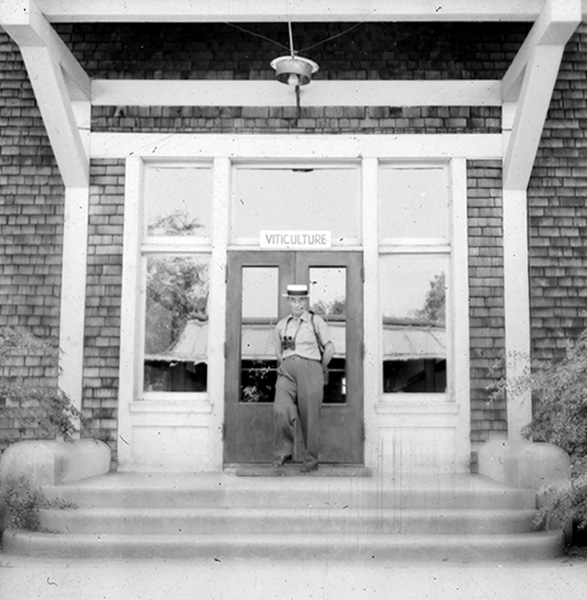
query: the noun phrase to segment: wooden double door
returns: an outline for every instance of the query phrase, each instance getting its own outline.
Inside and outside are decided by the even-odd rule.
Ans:
[[[322,463],[347,464],[362,464],[364,440],[363,411],[363,300],[362,255],[358,252],[243,251],[230,253],[228,258],[224,455],[225,464],[269,463],[273,458],[273,405],[277,366],[272,334],[277,321],[288,314],[288,306],[284,295],[287,285],[293,283],[307,283],[310,289],[310,309],[327,320],[335,348],[321,413],[321,436],[320,459]]]

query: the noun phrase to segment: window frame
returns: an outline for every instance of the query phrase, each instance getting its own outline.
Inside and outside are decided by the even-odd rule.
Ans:
[[[214,207],[216,200],[214,192],[215,166],[213,160],[167,160],[142,158],[140,169],[140,183],[138,203],[138,281],[138,297],[136,334],[137,344],[135,350],[134,388],[135,392],[133,400],[144,406],[151,404],[171,405],[175,402],[206,402],[209,397],[209,378],[207,384],[207,391],[190,391],[186,392],[174,391],[144,391],[145,338],[147,293],[146,278],[148,258],[152,256],[180,256],[191,257],[206,256],[209,269],[212,265],[212,254],[214,229],[213,224]],[[175,235],[149,236],[148,230],[145,194],[145,170],[161,164],[166,168],[184,167],[191,169],[210,169],[212,180],[210,205],[211,217],[211,230],[209,236],[179,236]],[[208,342],[208,355],[206,364],[210,370],[210,346]],[[210,327],[207,334],[210,336]]]

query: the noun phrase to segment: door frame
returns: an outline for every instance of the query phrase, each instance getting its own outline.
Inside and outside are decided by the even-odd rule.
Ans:
[[[245,460],[250,452],[239,445],[240,429],[262,431],[265,440],[274,427],[270,403],[240,403],[240,369],[242,314],[242,271],[243,267],[280,266],[278,290],[283,293],[287,284],[302,276],[307,279],[310,267],[344,267],[346,271],[346,301],[348,309],[345,332],[346,345],[347,403],[323,403],[322,436],[327,440],[322,462],[336,462],[333,457],[341,448],[348,459],[338,464],[363,464],[365,452],[363,362],[364,349],[363,340],[364,319],[363,314],[363,257],[361,251],[329,251],[250,250],[228,252],[227,268],[226,345],[223,461],[225,465],[269,461],[271,453],[264,459]],[[280,296],[278,320],[289,313],[285,298]],[[253,453],[258,456],[267,449],[257,448]],[[240,417],[249,425],[244,426],[239,423]]]

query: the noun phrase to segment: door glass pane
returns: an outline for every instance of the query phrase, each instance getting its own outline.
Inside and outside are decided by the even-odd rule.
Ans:
[[[379,238],[448,238],[449,191],[447,173],[444,168],[398,168],[384,167],[379,170],[378,184],[379,188]]]
[[[273,340],[273,332],[278,320],[279,296],[279,269],[275,267],[244,267],[242,271],[242,318],[241,341],[241,402],[260,403],[273,402],[277,365]]]
[[[383,317],[383,385],[385,393],[442,393],[446,391],[447,348],[446,323],[446,278],[448,263],[446,256],[416,255],[392,255],[381,257],[380,286]]]
[[[208,261],[206,257],[180,256],[155,256],[147,257],[146,274],[146,301],[144,355],[144,390],[172,392],[205,391],[207,384],[207,355],[208,321],[207,305],[209,289]]]
[[[208,168],[198,168],[191,166],[147,165],[145,169],[144,200],[147,236],[188,236],[211,237],[212,195],[212,170]]]
[[[329,380],[324,392],[324,403],[346,403],[347,384],[346,361],[346,267],[313,267],[309,269],[310,293],[310,309],[326,320],[335,349],[335,354],[329,366]]]
[[[261,230],[322,230],[331,231],[333,245],[359,241],[359,172],[357,168],[243,168],[235,169],[232,208],[232,239],[234,243],[259,240]]]

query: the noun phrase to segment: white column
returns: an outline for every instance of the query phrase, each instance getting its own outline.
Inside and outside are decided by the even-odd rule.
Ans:
[[[225,370],[226,308],[226,280],[230,187],[231,163],[229,158],[221,157],[214,160],[214,189],[212,235],[213,244],[210,269],[209,324],[208,355],[209,370],[208,375],[208,388],[209,400],[212,405],[212,417],[209,430],[210,458],[211,463],[209,467],[213,470],[221,470],[223,462],[223,438]]]
[[[506,377],[511,380],[523,374],[530,366],[530,316],[527,226],[527,194],[525,190],[503,190],[503,228],[504,274],[505,339],[506,361]],[[531,391],[508,392],[507,405],[508,435],[509,439],[521,439],[521,428],[528,424],[532,417]]]
[[[453,386],[452,395],[458,406],[455,455],[457,472],[465,472],[469,471],[471,446],[470,438],[471,424],[470,397],[470,359],[469,308],[468,242],[467,185],[466,158],[453,159],[451,164],[452,202],[452,239],[450,293],[450,306],[454,307],[450,314],[452,319],[451,329],[453,333],[450,341],[452,348],[448,355],[452,360],[451,370]]]
[[[60,352],[59,363],[60,371],[58,379],[59,388],[69,397],[76,409],[81,409],[83,378],[84,332],[86,288],[89,187],[73,188],[68,186],[65,191],[65,199],[63,241],[63,252],[59,342]]]
[[[130,470],[132,463],[132,423],[130,409],[131,404],[136,398],[136,366],[135,352],[140,328],[137,315],[143,315],[138,309],[140,294],[138,287],[140,265],[140,214],[140,192],[143,173],[143,161],[138,157],[130,157],[126,160],[125,183],[125,199],[124,218],[125,222],[123,244],[124,251],[123,258],[121,304],[119,387],[118,404],[118,438],[117,442],[119,471]]]
[[[365,465],[377,468],[377,449],[378,427],[375,407],[381,397],[382,381],[381,354],[381,318],[379,306],[378,220],[378,160],[374,158],[365,158],[362,162],[362,229],[364,272],[363,300],[364,306],[364,342],[365,352],[363,364],[364,370],[364,389]]]

